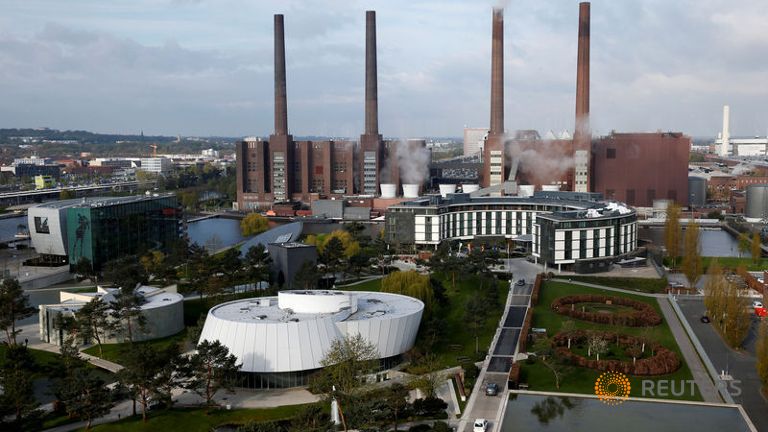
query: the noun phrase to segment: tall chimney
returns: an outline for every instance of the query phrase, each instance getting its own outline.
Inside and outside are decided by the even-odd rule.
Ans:
[[[375,11],[366,11],[366,66],[365,89],[365,134],[370,135],[378,135],[378,109],[377,86],[377,64],[376,41],[376,18]]]
[[[493,8],[492,31],[492,65],[491,88],[491,107],[490,130],[490,135],[503,135],[504,131],[504,105],[503,52],[503,9],[499,8]]]
[[[729,105],[724,105],[723,110],[723,122],[721,138],[722,142],[718,153],[722,157],[726,157],[728,156],[730,136],[729,118],[730,116]]]
[[[286,68],[285,57],[285,46],[283,16],[282,14],[274,14],[274,84],[275,88],[274,113],[274,135],[288,135],[287,116]]]
[[[578,52],[577,61],[576,113],[575,136],[576,140],[591,140],[590,134],[589,115],[590,81],[590,2],[581,2],[579,6]],[[582,149],[585,143],[577,141],[576,145],[582,144]]]

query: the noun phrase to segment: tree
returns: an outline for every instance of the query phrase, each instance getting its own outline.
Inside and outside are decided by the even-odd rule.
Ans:
[[[115,285],[122,288],[130,290],[134,290],[138,286],[148,283],[149,276],[135,255],[131,255],[111,261],[105,264],[104,279],[110,281]]]
[[[69,337],[60,347],[65,374],[63,379],[59,380],[55,387],[55,394],[64,405],[69,417],[79,418],[86,421],[86,430],[90,429],[93,419],[108,414],[113,405],[111,394],[104,381],[92,370],[86,367],[87,363],[80,357],[74,338]]]
[[[109,333],[112,324],[109,318],[110,314],[109,305],[98,298],[94,298],[75,312],[75,319],[80,330],[79,337],[85,343],[91,340],[96,341],[99,351],[99,357],[103,357],[103,351],[102,346],[103,340]]]
[[[744,254],[749,253],[751,248],[751,240],[747,233],[742,233],[739,235],[738,248],[740,257]]]
[[[435,397],[439,386],[445,381],[444,375],[438,371],[440,368],[440,364],[437,358],[434,354],[427,354],[419,362],[419,364],[426,372],[419,375],[409,383],[411,387],[419,389],[423,392],[425,398]]]
[[[189,358],[185,388],[193,391],[203,398],[207,407],[212,407],[214,394],[222,388],[232,392],[236,381],[236,375],[242,365],[237,363],[237,357],[229,352],[228,348],[217,341],[211,342],[205,339],[197,347],[197,352]]]
[[[219,271],[225,275],[227,285],[232,285],[238,282],[238,273],[243,267],[243,263],[240,257],[240,251],[236,248],[230,248],[216,256],[216,265]]]
[[[568,340],[567,341],[567,347],[570,351],[571,346],[572,334],[576,327],[575,322],[569,319],[563,321],[561,325],[561,332],[567,335]]]
[[[479,330],[485,325],[486,319],[486,306],[480,298],[476,296],[472,296],[467,302],[464,317],[466,325],[472,332],[475,337],[476,343],[476,353],[479,353]]]
[[[466,267],[466,262],[453,254],[452,253],[450,245],[448,242],[442,242],[438,247],[434,254],[430,258],[427,265],[432,271],[445,274],[451,276],[451,287],[454,292],[456,289],[456,277],[459,276],[461,278]]]
[[[751,244],[751,250],[750,250],[752,257],[753,261],[755,264],[759,263],[762,253],[762,245],[760,235],[757,231],[752,235]]]
[[[146,273],[146,274],[155,276],[156,277],[163,272],[163,268],[165,263],[166,257],[161,251],[155,250],[156,251],[151,251],[144,255],[140,257],[139,261]]]
[[[307,290],[316,289],[320,275],[317,269],[317,265],[310,260],[304,262],[295,276],[292,285],[294,289],[302,289]]]
[[[425,315],[428,317],[431,313],[434,297],[429,275],[424,275],[412,270],[403,272],[401,271],[391,273],[383,279],[381,291],[391,293],[405,295],[419,299],[425,304]]]
[[[76,197],[75,192],[69,189],[64,189],[60,191],[59,196],[59,200],[65,200],[72,199]]]
[[[29,304],[29,300],[18,281],[12,278],[2,279],[0,286],[0,326],[6,334],[6,340],[9,345],[16,345],[16,336],[20,331],[16,329],[16,322],[31,316],[36,313],[36,309]]]
[[[668,255],[672,260],[672,268],[675,267],[677,258],[680,254],[681,231],[680,220],[681,210],[679,206],[673,203],[670,203],[667,208],[666,212],[665,231],[665,245]]]
[[[408,395],[408,388],[399,383],[394,383],[386,388],[382,400],[383,404],[388,410],[393,421],[394,431],[397,432],[399,415],[406,410],[408,405],[406,399]]]
[[[260,234],[268,229],[268,219],[260,214],[253,212],[255,213],[250,213],[243,218],[240,224],[241,230],[241,234],[245,237]]]
[[[724,295],[725,303],[722,317],[715,317],[718,323],[722,318],[721,331],[726,341],[731,347],[736,349],[740,348],[742,344],[749,332],[751,326],[750,301],[747,297],[741,295],[739,288],[735,284],[727,282]]]
[[[139,402],[142,408],[142,418],[145,423],[150,401],[154,398],[159,400],[170,401],[170,389],[181,384],[182,375],[178,370],[180,360],[177,347],[171,346],[163,351],[149,344],[136,344],[124,351],[121,358],[121,362],[124,368],[118,372],[118,378],[123,385],[129,389],[132,399]]]
[[[695,287],[703,271],[699,247],[699,226],[695,223],[690,223],[686,229],[684,239],[684,254],[682,267],[691,288]]]
[[[334,385],[340,394],[351,395],[361,384],[360,376],[367,373],[375,368],[379,354],[377,348],[358,333],[354,335],[333,340],[329,349],[320,363],[324,368],[321,372],[321,380],[320,385],[327,393]]]
[[[591,334],[587,339],[588,351],[588,355],[590,358],[593,353],[597,355],[596,356],[597,361],[599,361],[600,354],[604,354],[607,350],[608,345],[608,341],[600,335],[596,334]]]
[[[764,321],[760,322],[756,346],[756,350],[755,354],[756,358],[756,369],[764,390],[768,384],[768,322]]]
[[[83,280],[88,279],[94,283],[98,283],[98,273],[94,269],[91,261],[85,257],[81,257],[78,261],[72,268],[72,272],[77,275],[78,280]]]
[[[338,238],[334,237],[325,243],[320,253],[320,261],[325,265],[326,273],[334,275],[342,269],[342,261],[344,257],[344,250],[343,243]]]
[[[557,351],[554,346],[551,338],[545,337],[541,337],[536,339],[533,347],[537,360],[541,362],[552,373],[555,380],[556,389],[559,389],[563,378],[567,372],[567,367],[558,356]]]
[[[308,244],[315,245],[320,253],[322,254],[331,240],[335,239],[341,242],[344,258],[350,258],[360,252],[360,246],[350,232],[343,230],[335,230],[329,234],[311,235],[307,236],[305,242]]]
[[[110,302],[111,316],[114,320],[112,323],[112,329],[123,339],[133,343],[137,332],[143,332],[146,327],[146,318],[141,309],[143,298],[137,294],[135,290],[131,289],[121,288],[119,292],[115,294],[114,301]]]
[[[0,386],[3,390],[0,396],[0,420],[9,415],[13,416],[15,425],[21,430],[26,421],[39,417],[37,409],[39,405],[34,396],[33,388],[33,376],[35,364],[31,354],[25,345],[11,344],[7,349],[0,373]]]
[[[269,280],[270,274],[270,264],[272,260],[264,245],[258,244],[248,249],[245,256],[244,263],[246,267],[246,276],[249,281],[256,283]]]

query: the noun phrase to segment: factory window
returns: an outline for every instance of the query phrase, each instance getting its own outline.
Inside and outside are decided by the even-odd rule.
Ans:
[[[467,235],[473,235],[472,229],[473,225],[473,214],[471,213],[467,213]]]
[[[482,233],[482,213],[478,212],[476,212],[475,217],[476,215],[475,226],[475,235],[481,235]]]
[[[648,189],[647,192],[646,200],[648,205],[652,205],[653,202],[656,198],[656,193],[655,189]]]
[[[616,157],[616,149],[614,148],[607,148],[606,151],[606,158],[609,159],[615,159]]]
[[[564,253],[564,259],[568,260],[571,259],[572,255],[572,231],[565,231]]]
[[[635,200],[635,190],[633,189],[627,189],[626,192],[626,200],[627,204],[631,205],[635,205],[636,201]]]
[[[493,233],[492,224],[492,213],[490,212],[485,212],[485,230],[484,234],[489,235]]]
[[[505,232],[508,236],[512,234],[512,212],[506,212],[506,228]]]
[[[459,213],[459,236],[464,236],[464,213],[462,212],[463,213]]]

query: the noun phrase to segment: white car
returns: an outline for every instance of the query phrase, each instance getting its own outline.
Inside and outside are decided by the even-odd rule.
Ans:
[[[484,432],[487,430],[488,426],[488,421],[485,419],[476,419],[474,423],[473,432]]]
[[[762,302],[758,301],[753,301],[753,308],[764,308],[764,306]]]

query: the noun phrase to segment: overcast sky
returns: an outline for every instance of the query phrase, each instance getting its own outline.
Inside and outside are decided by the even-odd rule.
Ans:
[[[358,136],[363,127],[365,9],[377,10],[380,130],[390,137],[461,136],[463,126],[488,126],[492,0],[303,0],[0,0],[0,127],[46,127],[125,133],[240,136],[269,134],[273,124],[272,14],[285,13],[289,127],[293,135]],[[696,136],[715,135],[721,128],[722,104],[731,105],[732,135],[765,135],[768,128],[768,32],[768,0],[597,0],[592,2],[591,110],[595,132],[675,130]],[[505,10],[505,122],[507,129],[572,130],[574,108],[578,3],[574,0],[511,0]]]

